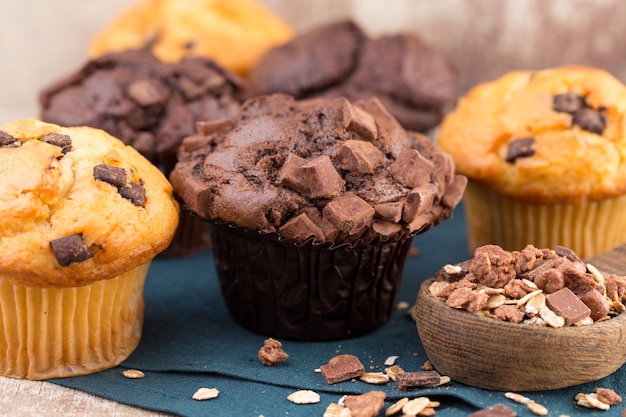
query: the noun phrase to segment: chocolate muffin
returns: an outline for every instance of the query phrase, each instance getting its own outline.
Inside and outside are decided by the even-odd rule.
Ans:
[[[102,129],[136,149],[168,175],[176,161],[176,151],[183,138],[194,133],[196,121],[219,119],[236,114],[242,100],[241,80],[208,58],[188,58],[176,63],[163,63],[146,50],[138,50],[106,55],[88,62],[75,73],[45,89],[40,96],[42,120],[65,126],[88,126]],[[205,248],[209,243],[208,233],[184,215],[180,223],[178,234],[164,255],[179,255]]]
[[[370,38],[354,21],[348,20],[328,24],[301,35],[286,44],[275,47],[264,55],[248,75],[248,88],[251,95],[274,93],[290,94],[299,99],[321,96],[326,98],[345,97],[352,101],[376,96],[399,122],[407,129],[424,133],[438,125],[447,111],[451,109],[456,99],[456,84],[458,73],[455,67],[441,51],[427,45],[417,36],[410,34],[399,34]]]
[[[185,139],[179,150],[178,161],[170,176],[173,187],[189,210],[209,223],[213,239],[218,240],[214,253],[222,290],[231,313],[236,321],[250,329],[274,337],[308,340],[340,339],[360,335],[381,326],[390,316],[407,253],[414,235],[426,231],[450,216],[463,194],[466,178],[455,174],[453,161],[426,137],[403,129],[376,98],[351,104],[346,98],[297,100],[287,95],[258,96],[246,102],[234,118],[198,124],[198,134]]]

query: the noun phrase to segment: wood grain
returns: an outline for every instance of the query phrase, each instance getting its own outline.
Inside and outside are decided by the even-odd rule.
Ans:
[[[418,332],[429,360],[438,371],[459,382],[484,389],[504,391],[535,391],[562,388],[597,380],[614,372],[626,362],[626,314],[588,326],[554,328],[528,326],[497,320],[451,308],[429,293],[430,278],[421,285],[416,301],[415,316]],[[623,274],[626,268],[626,245],[592,258],[588,261],[604,272]]]
[[[86,416],[97,417],[166,417],[173,415],[141,409],[122,404],[79,391],[42,381],[32,381],[0,377],[0,415],[16,417],[36,417],[45,416],[82,417]]]

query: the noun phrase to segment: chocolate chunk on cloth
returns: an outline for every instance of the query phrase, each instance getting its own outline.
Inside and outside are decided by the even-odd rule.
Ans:
[[[57,261],[61,266],[67,266],[73,263],[84,261],[93,257],[93,255],[85,244],[81,234],[75,234],[53,240],[50,242],[50,246]]]
[[[555,292],[547,295],[546,296],[546,305],[558,315],[565,319],[565,325],[571,325],[591,315],[591,311],[569,288],[565,287]]]
[[[436,126],[455,102],[458,71],[443,52],[426,44],[419,38],[410,34],[401,34],[371,38],[354,21],[344,20],[324,25],[301,35],[286,44],[271,49],[248,74],[250,93],[254,95],[277,93],[287,93],[299,99],[317,97],[333,98],[345,97],[352,101],[377,97],[397,120],[406,128],[414,131],[425,132]],[[375,135],[370,123],[359,125],[369,131],[366,135]]]
[[[328,384],[333,384],[349,380],[358,377],[364,373],[365,369],[358,357],[348,354],[343,354],[331,358],[327,364],[320,366],[320,370],[325,380]]]
[[[195,122],[221,119],[235,114],[243,99],[242,83],[238,76],[226,70],[208,58],[197,57],[189,58],[177,63],[162,63],[147,50],[138,50],[109,54],[93,59],[69,76],[47,87],[40,95],[41,120],[65,126],[85,125],[102,129],[134,147],[167,174],[173,167],[176,161],[176,151],[183,138],[195,133]]]
[[[516,417],[517,413],[512,409],[501,403],[494,405],[477,411],[468,415],[468,417]]]
[[[441,381],[441,377],[439,373],[435,371],[418,371],[414,372],[407,372],[396,374],[396,381],[400,390],[407,390],[413,388],[425,387],[439,385]]]

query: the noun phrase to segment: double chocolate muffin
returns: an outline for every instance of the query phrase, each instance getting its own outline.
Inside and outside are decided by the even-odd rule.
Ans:
[[[299,99],[321,96],[326,98],[345,97],[352,101],[376,96],[396,119],[407,129],[425,132],[435,127],[452,107],[456,99],[456,85],[458,71],[442,51],[427,45],[417,36],[410,34],[399,34],[371,38],[353,21],[348,20],[328,24],[301,35],[286,44],[275,47],[265,54],[248,75],[248,88],[252,95],[275,93],[289,94]]]
[[[243,99],[240,78],[207,58],[188,58],[176,63],[165,63],[158,60],[147,49],[106,55],[90,61],[75,73],[47,88],[41,95],[41,118],[45,121],[66,126],[88,126],[102,129],[136,149],[168,175],[176,161],[176,152],[183,138],[195,133],[195,123],[202,120],[220,119],[236,114]],[[207,248],[210,242],[206,228],[184,215],[181,219],[178,233],[170,247],[162,256],[180,255]]]
[[[453,159],[436,148],[428,137],[404,130],[376,98],[351,104],[346,98],[297,100],[290,96],[278,94],[257,97],[246,102],[234,118],[198,124],[198,134],[185,139],[179,150],[179,159],[169,179],[188,210],[209,222],[215,244],[214,253],[223,293],[230,311],[236,321],[248,328],[273,337],[309,340],[338,339],[357,336],[381,326],[389,318],[412,237],[431,228],[450,216],[463,194],[466,178],[455,174]]]

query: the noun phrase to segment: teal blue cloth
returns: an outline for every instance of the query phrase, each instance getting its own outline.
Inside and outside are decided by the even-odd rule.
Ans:
[[[303,342],[283,341],[283,348],[291,356],[282,365],[270,367],[263,366],[256,356],[266,337],[243,329],[231,320],[222,301],[211,252],[178,259],[164,259],[153,261],[145,288],[146,311],[143,336],[139,347],[121,366],[88,376],[51,380],[56,384],[77,389],[130,405],[192,417],[207,416],[321,416],[329,403],[336,402],[345,394],[357,394],[379,389],[387,393],[387,407],[403,396],[428,396],[441,402],[436,414],[443,417],[465,415],[484,407],[503,402],[522,416],[534,416],[526,407],[506,399],[503,393],[478,389],[454,382],[442,387],[399,391],[395,382],[382,386],[373,386],[360,381],[329,385],[314,370],[340,352],[357,355],[368,369],[384,370],[383,362],[388,356],[399,355],[397,364],[407,371],[417,371],[427,359],[419,340],[415,325],[403,311],[395,312],[388,324],[370,334],[355,339],[327,342]],[[462,261],[468,257],[464,216],[458,207],[453,218],[415,238],[414,243],[421,255],[408,259],[398,300],[413,304],[420,283],[431,276],[444,264]],[[626,397],[626,366],[610,376],[597,382],[555,391],[524,393],[529,397],[547,407],[552,415],[586,415],[619,416],[624,408],[623,404],[613,406],[609,412],[598,412],[576,406],[573,400],[577,392],[593,392],[596,387],[609,387]],[[309,388],[321,394],[321,402],[313,405],[294,405],[286,399],[292,391]],[[216,388],[220,391],[219,398],[208,401],[195,401],[191,397],[199,387]],[[129,367],[146,372],[146,377],[141,379],[126,379],[120,373]]]

